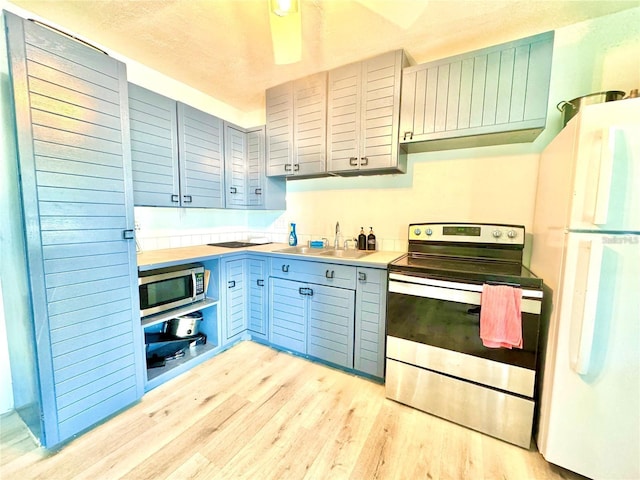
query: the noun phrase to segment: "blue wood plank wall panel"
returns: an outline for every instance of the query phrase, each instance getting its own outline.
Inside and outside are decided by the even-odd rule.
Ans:
[[[52,447],[138,399],[142,395],[143,379],[134,241],[124,239],[123,231],[133,229],[133,209],[130,172],[128,168],[129,150],[127,87],[124,65],[102,53],[33,23],[8,15],[12,78],[14,91],[28,257],[43,411],[44,445]]]

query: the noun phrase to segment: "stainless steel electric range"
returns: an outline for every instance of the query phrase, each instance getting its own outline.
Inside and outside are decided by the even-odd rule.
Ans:
[[[542,281],[522,264],[525,235],[524,226],[458,223],[423,223],[409,225],[408,253],[391,263],[388,272],[386,376],[386,397],[526,448],[530,447],[536,394],[536,379],[541,321]],[[522,348],[490,348],[483,346],[479,331],[482,284],[508,285],[522,289],[521,311],[523,342]]]

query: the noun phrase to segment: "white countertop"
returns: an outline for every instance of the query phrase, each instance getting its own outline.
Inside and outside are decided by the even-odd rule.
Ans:
[[[205,260],[211,258],[247,252],[264,253],[286,256],[328,263],[338,263],[359,266],[385,267],[390,262],[407,252],[378,251],[357,259],[346,259],[331,257],[324,257],[313,255],[282,253],[276,252],[289,246],[284,243],[271,243],[267,244],[240,248],[227,248],[203,245],[156,250],[144,251],[137,254],[137,265],[145,269],[166,264],[186,263]]]

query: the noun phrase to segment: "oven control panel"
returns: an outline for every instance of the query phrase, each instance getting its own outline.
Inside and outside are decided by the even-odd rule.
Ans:
[[[507,244],[524,245],[525,239],[525,227],[520,225],[505,225],[483,224],[459,223],[424,223],[420,224],[409,224],[408,240],[431,242],[459,242],[474,243]]]

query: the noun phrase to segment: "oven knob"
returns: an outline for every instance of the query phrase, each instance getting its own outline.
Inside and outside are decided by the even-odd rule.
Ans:
[[[421,234],[421,230],[420,228],[416,228],[414,231],[414,233],[417,237],[418,236]]]
[[[516,238],[517,234],[517,232],[516,231],[512,229],[513,230],[509,230],[507,233],[508,238],[512,239]]]
[[[501,231],[496,229],[492,233],[493,237],[496,238],[496,239],[501,237],[502,236],[502,232]]]
[[[427,236],[431,236],[433,232],[431,228],[427,228],[425,232]]]

